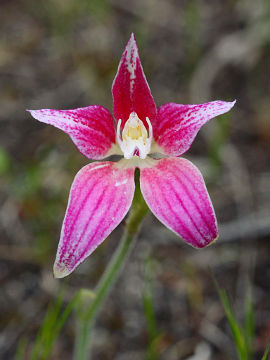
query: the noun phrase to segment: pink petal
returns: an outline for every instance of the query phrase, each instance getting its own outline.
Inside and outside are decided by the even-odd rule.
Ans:
[[[116,135],[113,118],[109,111],[101,106],[96,105],[70,110],[55,110],[51,109],[33,110],[28,110],[34,118],[40,121],[54,126],[62,130],[68,134],[82,154],[91,159],[103,159],[107,154],[115,140]]]
[[[163,105],[158,109],[156,126],[154,130],[154,137],[158,145],[160,146],[163,153],[172,156],[179,156],[188,150],[201,127],[208,121],[213,118],[229,111],[234,106],[235,102],[212,101],[212,102],[195,105],[185,105],[173,103],[168,103]]]
[[[143,121],[145,126],[148,128],[146,117],[148,117],[151,122],[154,122],[156,117],[156,106],[143,71],[136,42],[133,33],[124,50],[112,88],[113,102],[113,112],[117,123],[120,118],[122,121],[121,126],[123,127],[131,112],[136,112],[139,118]]]
[[[134,169],[130,168],[120,169],[119,163],[107,162],[95,162],[85,166],[78,173],[75,178],[71,188],[68,205],[62,227],[61,235],[54,267],[54,271],[55,277],[60,278],[64,277],[71,273],[82,261],[91,254],[116,227],[124,217],[128,211],[131,205],[134,193],[135,186],[134,181]]]
[[[195,247],[200,248],[207,245],[216,239],[218,235],[217,224],[215,214],[202,176],[198,169],[188,160],[181,158],[164,158],[157,161],[155,167],[142,169],[140,173],[140,184],[142,193],[146,202],[151,210],[160,221],[166,226],[184,239],[188,243]]]

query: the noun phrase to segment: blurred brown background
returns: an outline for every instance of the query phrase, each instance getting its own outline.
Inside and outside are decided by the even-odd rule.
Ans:
[[[161,333],[157,347],[160,359],[225,360],[237,359],[227,322],[211,277],[211,272],[231,296],[237,315],[241,320],[247,281],[252,284],[256,316],[255,359],[260,359],[270,336],[270,242],[270,27],[270,2],[266,0],[185,0],[20,0],[1,0],[0,5],[0,232],[1,239],[0,250],[0,359],[12,360],[23,338],[30,350],[49,303],[58,296],[62,281],[52,279],[52,266],[71,183],[76,173],[87,161],[77,150],[67,135],[52,127],[44,125],[32,119],[25,109],[53,108],[64,109],[100,104],[112,110],[111,86],[122,52],[131,32],[135,33],[144,69],[157,105],[167,102],[197,103],[219,99],[230,101],[237,98],[237,103],[231,112],[208,123],[199,134],[187,156],[201,169],[207,181],[210,194],[217,213],[221,233],[219,241],[210,247],[200,251],[192,249],[162,225],[151,215],[146,219],[136,246],[126,267],[98,319],[93,345],[93,359],[137,360],[145,358],[149,344],[143,301],[146,283],[150,281],[157,326]],[[95,286],[118,242],[123,229],[121,224],[95,253],[66,280],[65,302],[68,302],[78,288]],[[70,359],[74,337],[74,320],[70,318],[55,345],[51,359]],[[151,266],[150,280],[147,272],[149,261]]]

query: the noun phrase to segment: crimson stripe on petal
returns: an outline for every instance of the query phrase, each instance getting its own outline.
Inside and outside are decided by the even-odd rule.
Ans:
[[[94,178],[94,182],[89,187],[89,181],[88,177],[85,177],[84,181],[81,185],[80,188],[76,188],[74,190],[74,197],[80,198],[79,203],[78,201],[79,204],[76,209],[76,212],[73,213],[73,216],[72,221],[68,222],[68,225],[66,229],[71,235],[73,231],[79,216],[81,212],[84,208],[87,202],[87,201],[93,192],[96,192],[95,197],[97,197],[98,190],[101,191],[97,188],[99,184],[102,188],[103,191],[104,187],[100,181],[103,177],[103,173],[100,171],[98,175]],[[78,193],[75,193],[77,190],[78,189]]]
[[[190,162],[186,160],[186,161],[182,163],[183,167],[187,170],[183,172],[179,170],[179,166],[171,170],[178,181],[182,181],[182,184],[190,201],[192,201],[192,193],[196,192],[197,191],[196,184],[193,180],[192,175],[190,176],[189,168]],[[200,199],[201,208],[198,204],[198,202],[194,202],[194,206],[195,205],[197,210],[205,224],[207,228],[207,230],[214,233],[215,232],[215,228],[211,227],[212,223],[207,220],[207,216],[206,215],[209,211],[207,201],[205,204],[203,193],[199,192],[198,191],[198,195]],[[181,175],[179,176],[176,175]]]
[[[97,181],[101,178],[99,178],[95,183],[90,185],[90,190],[84,198],[83,197],[82,204],[77,213],[74,217],[71,228],[67,224],[66,231],[66,236],[72,236],[73,231],[77,231],[76,230],[75,226],[78,226],[77,222],[80,221],[80,224],[82,224],[80,217],[81,212],[87,211],[87,219],[91,219],[95,214],[97,210],[101,205],[102,201],[105,199],[104,195],[108,189],[108,186],[105,186]],[[69,258],[72,258],[74,255],[74,253],[80,244],[81,239],[85,237],[89,225],[87,220],[84,224],[80,226],[82,230],[79,237],[77,237],[74,241],[72,245],[72,249],[69,253]],[[91,207],[91,212],[88,212],[87,205],[88,205],[87,201],[93,192],[95,201],[92,202]],[[87,247],[85,249],[84,253],[92,246],[90,239],[88,239]],[[62,263],[65,252],[62,252],[58,262]],[[102,204],[104,208],[104,214],[106,213],[104,204]],[[79,202],[81,201],[76,200]]]
[[[103,159],[107,154],[111,147],[115,142],[115,137],[116,135],[113,117],[107,109],[101,106],[96,105],[70,110],[55,110],[51,109],[33,110],[28,110],[34,118],[40,121],[54,126],[62,130],[68,134],[81,153],[88,158],[93,159]]]
[[[171,171],[171,176],[175,178],[174,181],[181,183],[182,188],[186,195],[185,202],[184,204],[176,191],[176,194],[179,201],[185,212],[186,212],[197,231],[204,239],[205,233],[207,237],[207,232],[214,233],[215,229],[211,226],[206,217],[204,212],[209,210],[204,208],[205,204],[200,192],[198,192],[193,183],[193,179],[189,178],[189,182],[185,182],[188,178],[185,172],[180,172],[179,167],[172,173]],[[197,201],[194,201],[193,196],[194,193],[197,193],[200,200],[200,207]],[[173,180],[170,184],[171,188],[172,186],[172,191],[175,191]],[[177,176],[177,172],[178,172],[180,176]],[[188,168],[186,172],[189,172]]]
[[[191,145],[201,127],[208,121],[213,118],[229,111],[234,106],[235,102],[212,101],[208,103],[193,105],[186,105],[171,103],[165,104],[158,108],[157,121],[154,131],[154,137],[156,142],[163,151],[164,154],[174,156],[179,156],[187,151]]]
[[[122,197],[121,199],[120,193],[115,194],[115,192],[113,188],[110,195],[109,193],[108,198],[115,196],[117,197],[112,205],[109,201],[104,201],[104,198],[102,202],[106,202],[107,208],[104,212],[104,213],[109,214],[111,214],[111,218],[114,219],[122,202]],[[89,243],[90,245],[97,236],[102,237],[104,237],[104,234],[106,230],[107,229],[101,226],[101,225],[104,220],[103,216],[100,216],[100,218],[97,226],[95,231],[91,236],[89,239]],[[89,251],[89,247],[85,249],[83,253],[82,254],[82,258]]]
[[[159,210],[159,220],[162,218],[165,225],[169,223],[172,216],[174,217],[175,223],[177,223],[182,229],[182,233],[185,238],[187,237],[196,241],[196,239],[193,234],[190,230],[187,224],[183,222],[181,218],[174,208],[174,206],[171,202],[172,198],[162,197],[160,196],[160,192],[164,194],[166,191],[164,187],[164,186],[159,183],[159,186],[152,186],[151,189],[149,187],[149,193],[151,193],[151,196],[155,199],[156,205]],[[152,171],[151,174],[152,182],[154,177],[158,178],[161,176],[158,174],[154,174]],[[158,180],[154,180],[157,182],[158,184]],[[165,186],[169,184],[163,183],[165,184]],[[149,207],[151,206],[148,203]]]
[[[140,182],[141,190],[146,202],[151,210],[162,223],[184,239],[188,243],[195,247],[200,248],[204,247],[216,239],[218,235],[217,224],[215,214],[202,176],[198,169],[188,160],[181,158],[166,158],[156,161],[156,165],[152,167],[148,167],[141,169],[140,176]]]
[[[81,169],[75,178],[71,188],[69,200],[65,217],[63,222],[60,241],[58,247],[54,268],[55,277],[63,277],[69,274],[88,256],[93,252],[96,248],[113,230],[121,221],[129,210],[133,198],[135,186],[134,181],[134,169],[130,168],[120,169],[119,163],[107,162],[96,162],[88,165]]]
[[[122,121],[121,126],[123,127],[129,116],[133,111],[137,113],[138,117],[143,121],[145,126],[149,128],[145,118],[148,117],[153,125],[156,119],[156,106],[153,98],[142,67],[136,42],[133,33],[124,50],[112,88],[113,102],[113,112],[117,123],[120,118]]]

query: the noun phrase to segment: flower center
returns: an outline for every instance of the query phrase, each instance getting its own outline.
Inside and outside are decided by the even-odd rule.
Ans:
[[[129,117],[129,118],[126,122],[122,132],[122,137],[120,129],[121,123],[121,118],[118,122],[117,129],[117,140],[125,158],[128,159],[132,158],[134,156],[138,156],[143,159],[145,159],[151,148],[152,138],[152,126],[149,119],[146,118],[149,128],[149,135],[146,128],[142,121],[139,118],[135,112],[132,112]]]

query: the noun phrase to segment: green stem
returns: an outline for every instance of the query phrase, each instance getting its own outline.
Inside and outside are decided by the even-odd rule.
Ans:
[[[88,360],[90,357],[90,337],[96,316],[113,285],[114,282],[118,276],[135,242],[140,225],[148,210],[143,198],[138,187],[136,186],[135,194],[130,214],[127,221],[125,230],[122,239],[111,260],[99,282],[96,288],[95,293],[89,307],[84,298],[79,305],[79,312],[77,318],[78,325],[76,333],[75,349],[74,354],[74,360]]]

